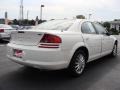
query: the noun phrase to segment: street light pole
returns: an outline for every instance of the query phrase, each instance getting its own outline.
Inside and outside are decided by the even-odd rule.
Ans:
[[[89,21],[91,18],[92,14],[89,14]]]
[[[27,10],[27,26],[29,23],[29,10]]]
[[[24,14],[23,7],[24,9],[23,4],[23,0],[20,0],[20,20],[19,24],[21,25],[24,18]]]
[[[27,10],[27,21],[29,17],[29,10]]]
[[[42,7],[44,7],[44,5],[41,5],[40,8],[40,19],[42,22]]]

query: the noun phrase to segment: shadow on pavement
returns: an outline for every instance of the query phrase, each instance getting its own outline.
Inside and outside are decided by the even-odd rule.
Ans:
[[[78,77],[79,78],[74,78],[70,76],[67,72],[68,71],[63,70],[57,71],[41,71],[37,69],[28,68],[22,67],[11,72],[1,77],[0,78],[0,84],[2,80],[3,81],[2,84],[3,89],[6,90],[8,88],[10,89],[8,90],[33,90],[37,89],[42,90],[56,90],[54,89],[61,90],[86,90],[90,88],[91,86],[104,77],[114,68],[120,63],[119,58],[112,58],[108,56],[105,57],[100,59],[92,62],[88,63],[85,71],[82,76]],[[4,89],[5,87],[6,89]]]
[[[0,40],[0,44],[5,44],[10,43],[8,41]]]

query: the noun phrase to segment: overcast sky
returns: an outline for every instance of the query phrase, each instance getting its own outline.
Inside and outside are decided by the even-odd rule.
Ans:
[[[95,20],[100,20],[98,21],[107,20],[111,20],[119,18],[120,20],[120,0],[24,0],[24,17],[25,19],[27,17],[26,13],[28,9],[29,11],[29,19],[35,19],[36,16],[40,16],[40,5],[43,4],[46,6],[43,9],[43,19],[56,19],[71,18],[75,17],[77,15],[85,15],[88,19],[88,14],[92,14],[92,19]],[[9,19],[19,18],[19,12],[20,0],[0,0],[0,18],[3,18],[4,16],[4,12],[7,11],[8,11],[8,15]]]

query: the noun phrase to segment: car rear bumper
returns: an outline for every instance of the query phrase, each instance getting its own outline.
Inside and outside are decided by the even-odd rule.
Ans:
[[[63,52],[59,49],[45,49],[39,48],[36,46],[25,46],[12,44],[8,44],[7,53],[7,57],[11,60],[15,62],[20,64],[29,66],[41,69],[54,70],[62,69],[67,68],[69,64],[69,60],[67,60],[67,58],[64,53],[65,52]],[[18,58],[13,55],[13,49],[19,49],[24,51],[24,54],[22,58]]]
[[[10,34],[2,33],[0,33],[0,39],[2,39],[9,40],[10,38]]]
[[[8,58],[13,61],[22,65],[30,66],[36,68],[50,70],[57,70],[67,68],[66,65],[68,64],[65,62],[43,62],[37,61],[25,60],[25,61],[21,59],[14,57],[10,57],[12,56],[7,55]]]

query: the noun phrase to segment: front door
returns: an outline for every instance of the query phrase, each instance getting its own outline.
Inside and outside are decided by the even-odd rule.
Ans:
[[[89,57],[90,61],[99,57],[100,57],[101,53],[101,46],[102,40],[102,36],[98,35],[96,31],[91,22],[84,22],[81,27],[83,28],[81,30],[83,34],[82,35],[84,39],[84,41],[89,50]]]
[[[97,23],[94,23],[94,25],[100,36],[102,36],[102,53],[100,54],[104,55],[110,53],[112,51],[114,43],[113,42],[113,38],[112,40],[111,36],[106,34],[107,32],[105,28],[101,25]]]

